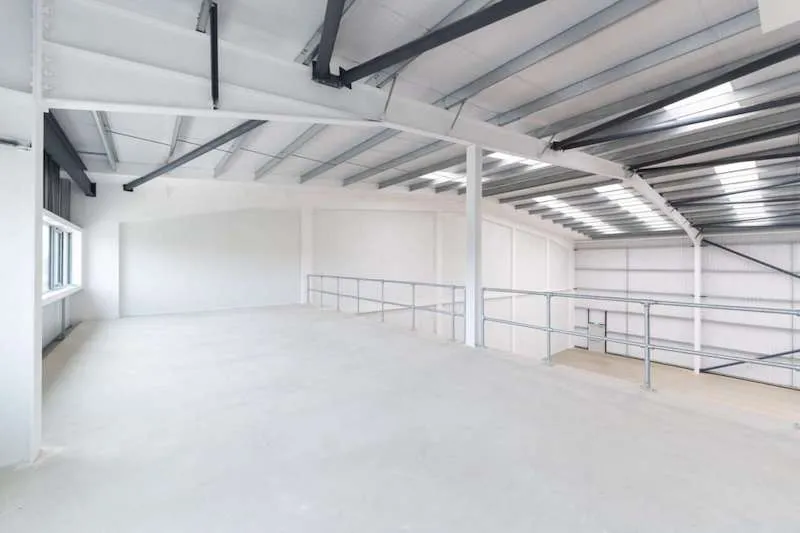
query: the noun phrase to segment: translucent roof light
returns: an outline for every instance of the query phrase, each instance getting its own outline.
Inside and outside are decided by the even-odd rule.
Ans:
[[[523,164],[528,166],[530,170],[548,167],[552,165],[532,159],[528,159],[501,152],[495,152],[488,155],[491,158],[503,161],[503,164]]]

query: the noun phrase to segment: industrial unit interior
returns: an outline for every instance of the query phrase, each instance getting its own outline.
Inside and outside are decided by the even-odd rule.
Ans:
[[[641,532],[797,532],[800,528],[797,484],[800,477],[800,2],[781,0],[3,0],[0,21],[0,295],[0,532],[22,532]]]

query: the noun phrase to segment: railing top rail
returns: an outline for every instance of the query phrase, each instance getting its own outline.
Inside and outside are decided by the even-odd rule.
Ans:
[[[380,278],[357,277],[351,276],[324,274],[308,274],[309,277],[348,280],[353,281],[376,282],[381,282],[394,284],[422,286],[453,289],[464,289],[464,285],[444,284],[418,281],[400,280]]]
[[[778,308],[747,306],[739,306],[686,302],[663,300],[618,297],[576,293],[545,291],[535,291],[518,289],[496,288],[485,287],[482,291],[506,294],[546,296],[582,300],[608,301],[626,303],[636,303],[644,305],[654,305],[672,307],[678,307],[721,310],[751,312],[770,314],[791,315],[800,315],[800,309],[788,308]]]

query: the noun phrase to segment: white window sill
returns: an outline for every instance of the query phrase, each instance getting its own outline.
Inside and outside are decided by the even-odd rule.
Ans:
[[[82,290],[82,288],[78,286],[68,286],[63,288],[55,290],[50,291],[43,294],[42,299],[42,306],[46,306],[52,303],[59,301],[72,295]]]

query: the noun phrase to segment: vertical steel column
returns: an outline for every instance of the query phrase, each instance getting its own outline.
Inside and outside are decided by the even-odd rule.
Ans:
[[[546,297],[546,314],[547,336],[547,343],[546,363],[551,365],[552,361],[552,338],[551,309],[551,305],[552,297],[549,293]],[[588,346],[588,339],[587,344]]]
[[[356,303],[357,309],[356,314],[360,314],[360,279],[356,279]]]
[[[411,285],[412,293],[412,330],[416,330],[416,286],[413,282]]]
[[[702,267],[701,242],[698,240],[694,245],[694,303],[698,304],[701,303],[702,287]],[[702,341],[702,321],[700,308],[694,308],[693,313],[693,349],[696,351],[701,351]],[[693,369],[695,374],[699,374],[703,364],[703,358],[700,356],[695,356],[693,362]]]
[[[467,149],[466,165],[467,169],[466,198],[466,220],[467,250],[465,274],[465,305],[464,309],[465,325],[465,345],[472,347],[477,347],[483,344],[481,336],[483,314],[482,310],[483,300],[481,273],[482,254],[481,246],[482,216],[481,212],[482,202],[482,148],[471,144]]]
[[[451,285],[451,338],[454,342],[456,339],[456,287]]]
[[[646,346],[644,352],[644,379],[643,388],[646,390],[651,390],[651,373],[652,369],[651,356],[652,356],[651,349],[651,338],[650,319],[651,303],[643,303],[644,313],[644,338]]]
[[[311,282],[312,276],[313,275],[309,274],[306,277],[306,301],[308,305],[312,305],[311,294]]]
[[[381,322],[385,322],[385,280],[381,279]]]

